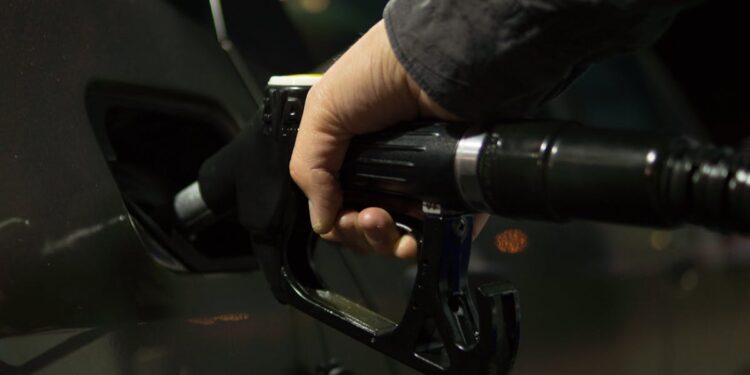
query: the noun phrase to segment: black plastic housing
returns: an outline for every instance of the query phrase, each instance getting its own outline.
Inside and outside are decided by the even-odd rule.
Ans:
[[[671,139],[654,133],[590,128],[573,123],[546,121],[527,121],[493,126],[480,153],[478,170],[479,182],[491,213],[503,216],[560,221],[570,219],[584,219],[640,225],[667,227],[689,222],[722,231],[747,233],[750,229],[750,161],[750,155],[708,145],[700,145],[686,139]]]
[[[456,183],[454,168],[454,161],[457,145],[466,128],[452,123],[416,123],[403,127],[397,127],[392,130],[370,135],[353,138],[341,171],[341,181],[344,189],[356,191],[404,196],[416,200],[437,203],[449,207],[463,208],[464,204]]]

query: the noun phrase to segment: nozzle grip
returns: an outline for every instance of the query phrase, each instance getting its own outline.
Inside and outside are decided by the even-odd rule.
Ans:
[[[406,125],[382,132],[353,138],[340,173],[342,188],[355,191],[400,196],[415,200],[436,203],[449,207],[464,207],[461,195],[455,183],[454,158],[457,146],[466,128],[460,124],[425,122]]]

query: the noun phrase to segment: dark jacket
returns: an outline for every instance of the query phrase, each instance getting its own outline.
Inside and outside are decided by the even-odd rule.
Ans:
[[[591,63],[612,55],[629,51],[651,44],[669,25],[676,12],[696,1],[654,0],[391,0],[384,10],[386,27],[393,50],[410,75],[427,94],[447,109],[467,119],[483,119],[524,115],[560,92]]]

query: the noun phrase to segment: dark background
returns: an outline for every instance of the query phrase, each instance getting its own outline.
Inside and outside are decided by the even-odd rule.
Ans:
[[[172,170],[191,170],[177,152],[202,149],[202,133],[186,132],[210,120],[191,118],[197,108],[205,108],[238,129],[246,124],[257,108],[256,95],[270,75],[308,72],[324,66],[380,18],[384,1],[347,0],[223,1],[226,24],[240,63],[218,44],[207,0],[163,1],[127,0],[62,2],[38,0],[0,1],[0,356],[0,373],[84,374],[309,374],[333,356],[357,374],[408,374],[412,372],[357,343],[274,301],[260,272],[183,273],[170,271],[149,245],[122,199],[134,191],[158,200],[162,181]],[[556,224],[493,218],[475,244],[471,267],[474,282],[505,276],[519,287],[523,309],[522,339],[515,374],[747,374],[750,369],[750,244],[746,238],[720,235],[689,226],[670,231],[582,222]],[[709,2],[684,12],[654,48],[595,65],[543,111],[542,115],[577,120],[589,126],[619,127],[684,134],[738,147],[748,135],[745,98],[747,60],[743,13],[738,2]],[[413,264],[389,259],[356,256],[330,248],[321,252],[321,271],[339,291],[362,300],[362,293],[352,280],[352,272],[385,315],[397,318],[406,301]],[[151,155],[153,163],[131,165],[136,190],[126,188],[101,136],[114,121],[122,130],[145,129],[149,141],[131,143],[128,155]],[[159,116],[128,112],[105,120],[95,115],[94,87],[166,99],[150,106]],[[499,251],[495,239],[511,229],[527,235],[528,245],[517,253]],[[157,160],[178,164],[155,175],[146,169]],[[146,153],[148,144],[164,153]]]

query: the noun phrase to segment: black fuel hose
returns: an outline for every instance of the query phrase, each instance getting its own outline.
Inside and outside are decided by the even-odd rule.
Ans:
[[[650,226],[671,227],[687,222],[724,232],[750,233],[750,155],[723,148],[700,144],[686,139],[674,139],[653,133],[591,128],[568,122],[535,120],[511,122],[499,125],[468,128],[465,124],[445,123],[422,123],[353,139],[340,175],[344,189],[400,196],[428,203],[431,209],[467,212],[484,212],[507,217],[560,221],[582,219]],[[244,146],[239,138],[203,165],[198,183],[204,203],[213,211],[224,211],[236,201],[235,181],[238,173],[254,173],[230,155],[240,155],[230,149]],[[175,202],[179,217],[180,195]],[[256,133],[238,137],[260,136]]]

